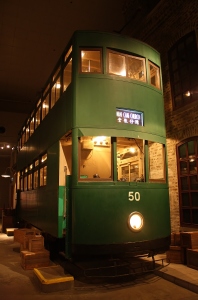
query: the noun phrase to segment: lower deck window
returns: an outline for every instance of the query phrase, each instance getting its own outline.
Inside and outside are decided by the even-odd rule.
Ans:
[[[144,161],[143,144],[143,140],[138,139],[124,138],[117,138],[117,158],[118,180],[121,181],[126,181],[130,182],[135,181],[144,181]]]
[[[102,181],[113,180],[129,182],[165,182],[165,174],[166,176],[165,167],[165,148],[163,144],[155,142],[147,141],[140,139],[121,137],[114,138],[103,136],[88,136],[79,138],[79,179],[82,180]],[[148,166],[145,168],[146,161]],[[144,170],[148,170],[147,174]]]
[[[110,137],[102,137],[104,136],[97,137],[89,136],[87,137],[81,137],[79,142],[80,154],[80,166],[79,164],[80,172],[79,170],[80,175],[80,179],[89,179],[96,180],[100,179],[105,180],[112,180],[112,168],[111,141]]]

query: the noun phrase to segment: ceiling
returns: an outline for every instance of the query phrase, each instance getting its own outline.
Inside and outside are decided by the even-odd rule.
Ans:
[[[112,32],[119,32],[122,27],[126,24],[125,20],[124,11],[126,11],[126,5],[130,0],[57,0],[0,0],[0,128],[5,127],[5,132],[0,132],[0,157],[6,155],[10,155],[10,149],[1,149],[2,145],[6,146],[8,143],[12,146],[16,145],[17,135],[29,113],[32,109],[43,87],[66,45],[75,30],[96,30]]]

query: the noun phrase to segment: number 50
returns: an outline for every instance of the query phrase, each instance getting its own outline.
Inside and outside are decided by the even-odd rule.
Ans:
[[[135,192],[131,191],[129,192],[128,193],[128,200],[131,201],[136,200],[134,201],[139,201],[140,199],[140,193],[139,192]]]

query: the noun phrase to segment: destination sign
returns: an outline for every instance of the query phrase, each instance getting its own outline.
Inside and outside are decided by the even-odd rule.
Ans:
[[[116,115],[117,123],[131,124],[134,125],[143,126],[143,112],[140,112],[135,110],[131,110],[119,108],[116,108]]]

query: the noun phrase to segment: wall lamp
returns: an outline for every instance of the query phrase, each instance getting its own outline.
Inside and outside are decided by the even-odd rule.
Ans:
[[[11,167],[7,167],[5,171],[1,176],[2,177],[6,178],[13,177],[14,171]]]

